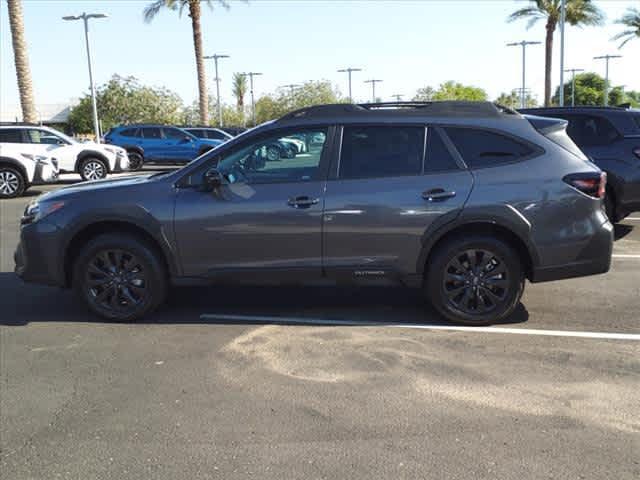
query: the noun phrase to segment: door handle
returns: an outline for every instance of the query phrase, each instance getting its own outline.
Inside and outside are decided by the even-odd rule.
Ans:
[[[455,191],[446,191],[440,187],[435,189],[429,190],[422,193],[422,198],[430,202],[441,201],[457,196]]]
[[[297,197],[291,198],[287,201],[287,205],[294,208],[301,209],[308,208],[314,205],[319,203],[319,198],[311,198],[307,196],[299,196]]]

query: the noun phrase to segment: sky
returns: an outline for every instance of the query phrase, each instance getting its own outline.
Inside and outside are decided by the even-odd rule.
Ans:
[[[224,103],[232,103],[231,78],[233,72],[255,71],[263,73],[255,82],[255,95],[271,92],[282,85],[320,79],[330,80],[343,94],[347,94],[347,76],[335,70],[350,66],[363,68],[363,72],[353,73],[353,94],[356,101],[370,100],[371,88],[364,80],[374,78],[384,80],[376,86],[376,95],[387,101],[396,93],[409,100],[418,88],[451,80],[484,88],[492,99],[521,85],[521,48],[506,47],[506,43],[524,40],[544,41],[544,22],[526,30],[526,21],[506,23],[507,16],[528,2],[519,0],[252,0],[245,2],[231,0],[229,10],[224,9],[214,0],[212,10],[204,7],[202,25],[205,54],[227,54],[232,58],[220,60],[221,95]],[[152,0],[23,0],[26,36],[37,104],[65,103],[88,92],[89,84],[82,22],[61,21],[62,16],[90,12],[107,13],[110,18],[92,21],[90,29],[95,81],[101,85],[114,74],[137,77],[142,84],[166,87],[176,92],[188,105],[197,98],[197,87],[190,17],[165,10],[150,24],[143,22],[142,10]],[[566,68],[582,68],[604,75],[605,62],[593,60],[594,55],[620,54],[624,57],[610,62],[611,85],[625,85],[627,90],[640,90],[640,41],[632,41],[621,50],[609,39],[623,28],[613,23],[630,6],[640,7],[640,0],[597,0],[597,4],[607,16],[607,25],[600,28],[566,28]],[[0,0],[0,107],[19,103],[6,1]],[[544,45],[537,45],[527,49],[527,86],[542,101],[544,86]],[[553,83],[559,84],[559,33],[555,35]],[[215,94],[213,66],[210,60],[207,66],[207,80],[211,93]]]

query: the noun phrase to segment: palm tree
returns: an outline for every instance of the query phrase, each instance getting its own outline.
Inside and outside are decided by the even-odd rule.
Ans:
[[[34,103],[33,89],[26,42],[25,37],[22,6],[21,0],[8,0],[8,9],[14,56],[14,61],[15,65],[21,105],[23,121],[35,123],[38,119]]]
[[[521,19],[528,19],[527,28],[530,28],[541,19],[546,19],[545,62],[545,89],[544,102],[545,106],[549,106],[551,98],[551,79],[553,44],[553,37],[561,15],[561,0],[529,0],[529,5],[514,12],[508,18],[509,22]],[[566,0],[566,22],[573,26],[591,26],[602,25],[604,21],[604,16],[591,0]]]
[[[188,6],[189,16],[191,19],[198,80],[199,100],[199,112],[201,124],[206,125],[209,123],[208,105],[208,98],[206,84],[206,79],[202,41],[201,18],[201,4],[205,3],[211,7],[213,0],[155,0],[144,9],[144,18],[146,22],[151,22],[160,11],[166,8],[174,11],[178,10],[180,16],[184,8]],[[228,3],[224,0],[217,0],[223,7],[228,8]]]
[[[636,38],[640,38],[640,9],[630,7],[622,17],[615,22],[629,28],[621,32],[614,36],[611,40],[616,40],[625,39],[620,45],[619,48],[621,48],[632,39]]]
[[[233,82],[232,93],[236,99],[238,111],[243,111],[244,105],[244,97],[247,91],[247,84],[246,75],[239,73],[234,73],[233,78]]]

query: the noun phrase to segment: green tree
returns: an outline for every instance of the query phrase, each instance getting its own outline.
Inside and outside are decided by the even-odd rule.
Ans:
[[[323,80],[321,81],[310,81],[306,82],[295,90],[293,94],[287,89],[279,89],[274,93],[263,96],[256,101],[256,121],[260,123],[279,117],[291,111],[315,105],[337,103],[345,101],[340,96],[338,91],[332,85],[329,81]]]
[[[177,10],[181,16],[184,7],[188,7],[189,15],[191,19],[193,39],[196,63],[199,95],[199,111],[201,124],[207,124],[209,119],[207,96],[206,76],[202,43],[201,14],[201,4],[205,3],[212,8],[212,0],[155,0],[144,8],[144,18],[146,22],[151,22],[162,9]],[[229,8],[228,3],[224,0],[217,0],[224,8]]]
[[[236,104],[238,111],[242,111],[244,108],[244,97],[246,94],[248,88],[247,83],[247,76],[241,73],[234,73],[232,83],[232,91],[233,95],[236,99]]]
[[[413,99],[415,101],[442,101],[447,100],[470,101],[485,101],[488,97],[487,93],[482,89],[474,86],[467,86],[457,82],[451,81],[446,81],[436,90],[429,86],[418,89]]]
[[[575,105],[588,106],[595,106],[604,105],[605,79],[596,73],[590,72],[587,72],[576,75],[575,80]],[[625,95],[621,87],[612,87],[609,92],[609,105],[619,105],[625,102]],[[570,79],[564,86],[564,95],[567,102],[570,102],[572,97],[572,83]],[[555,105],[559,102],[559,87],[557,87],[552,100]]]
[[[528,19],[527,29],[542,19],[546,19],[545,56],[545,86],[544,103],[547,107],[550,103],[551,91],[552,58],[554,34],[561,16],[561,0],[529,0],[529,5],[514,12],[508,18],[509,22],[521,19]],[[566,0],[566,22],[573,26],[593,26],[602,25],[604,21],[604,16],[591,0]]]
[[[624,25],[628,29],[619,33],[612,38],[612,40],[624,40],[619,46],[620,49],[627,43],[633,39],[637,39],[640,38],[640,9],[632,7],[629,7],[623,16],[614,23]]]
[[[119,124],[138,123],[143,122],[173,124],[180,123],[183,119],[183,105],[179,96],[165,88],[154,88],[140,85],[134,77],[121,77],[115,74],[107,83],[98,87],[97,92],[97,102],[99,117],[105,130]],[[93,131],[91,97],[87,93],[72,110],[69,116],[69,124],[76,133],[88,133]]]
[[[8,11],[14,56],[14,60],[22,112],[24,122],[37,122],[38,119],[34,103],[33,88],[28,56],[27,46],[25,38],[23,13],[21,0],[8,0]]]
[[[435,93],[435,91],[432,87],[428,86],[427,87],[421,88],[417,90],[416,94],[413,99],[415,101],[433,101],[433,97]]]
[[[495,101],[497,104],[508,107],[514,109],[521,108],[521,97],[519,93],[514,89],[511,93],[501,93],[499,97]],[[525,104],[527,108],[532,108],[538,106],[538,103],[536,98],[530,94],[526,94],[525,99]]]

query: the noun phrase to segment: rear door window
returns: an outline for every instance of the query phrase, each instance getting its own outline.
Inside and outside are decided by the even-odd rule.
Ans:
[[[126,137],[134,137],[138,136],[138,129],[126,129],[122,131],[121,131],[120,135]]]
[[[470,128],[446,127],[445,131],[466,163],[472,168],[480,168],[491,167],[522,160],[531,155],[534,151],[530,146],[499,133],[483,130]]]
[[[5,129],[0,129],[0,143],[23,143],[21,130],[13,128],[9,128]]]
[[[425,173],[433,173],[460,169],[453,156],[447,147],[437,128],[431,127],[428,130],[428,142],[427,155],[425,161]]]
[[[577,145],[581,147],[600,146],[604,146],[609,145],[618,139],[620,135],[613,125],[606,118],[593,115],[568,115],[565,117],[569,122],[567,129],[567,133]]]
[[[161,139],[161,133],[160,128],[150,127],[146,127],[141,129],[142,133],[142,136],[146,139]]]
[[[413,175],[421,175],[424,146],[424,127],[412,126],[389,127],[385,126],[344,126],[339,172],[339,177],[343,179],[371,178]]]

